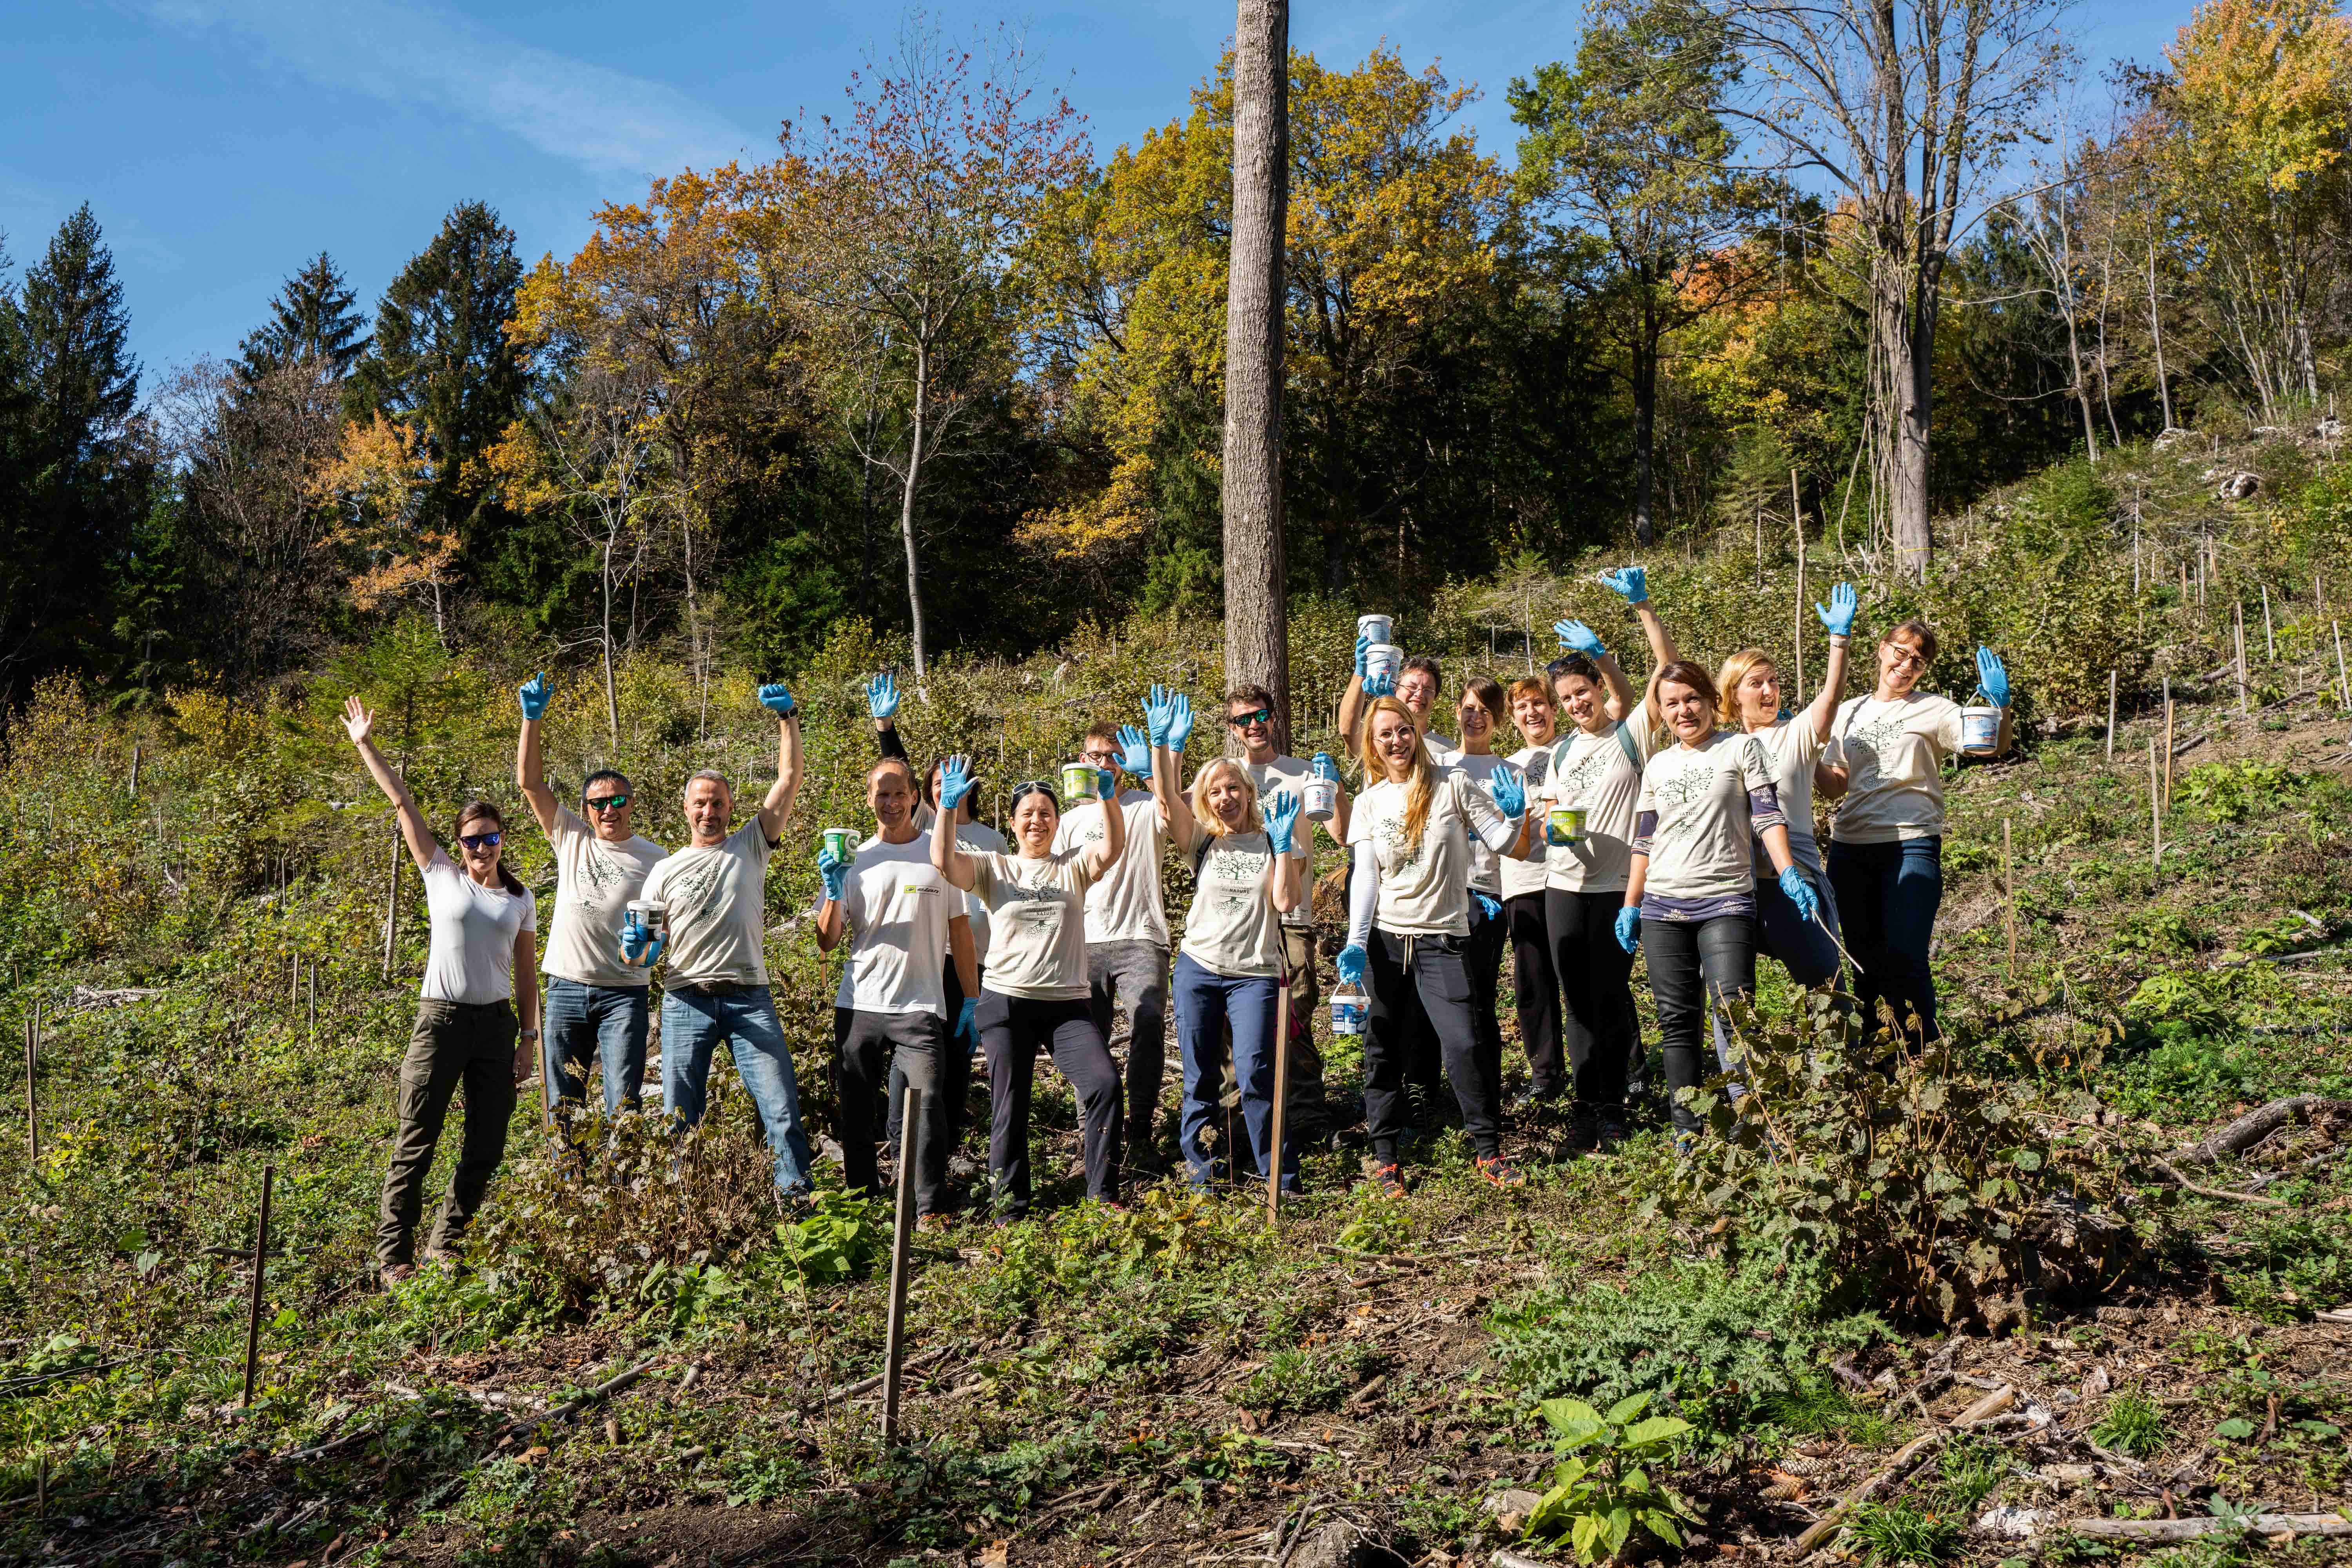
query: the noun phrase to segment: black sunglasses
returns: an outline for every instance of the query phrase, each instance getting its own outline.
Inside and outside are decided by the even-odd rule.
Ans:
[[[618,794],[614,795],[583,800],[583,806],[592,811],[616,810],[630,805],[631,796],[625,794]]]
[[[502,833],[495,831],[484,834],[460,836],[460,843],[468,849],[476,849],[499,847],[502,841]]]
[[[1225,720],[1229,726],[1235,728],[1244,728],[1254,725],[1270,724],[1271,710],[1264,708],[1253,711],[1231,715]]]

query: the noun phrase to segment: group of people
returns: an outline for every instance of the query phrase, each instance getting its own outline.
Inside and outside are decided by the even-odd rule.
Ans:
[[[1630,974],[1645,952],[1670,1090],[1698,1084],[1707,1019],[1734,997],[1753,992],[1759,951],[1805,987],[1830,983],[1851,956],[1850,994],[1920,1038],[1937,1033],[1928,945],[1941,893],[1942,762],[1960,751],[2005,752],[2011,738],[2007,675],[1990,650],[1978,650],[1979,690],[1997,724],[1916,687],[1937,653],[1933,631],[1908,620],[1882,637],[1872,693],[1841,700],[1857,598],[1843,584],[1817,610],[1831,646],[1824,679],[1803,711],[1786,711],[1779,667],[1763,649],[1741,649],[1713,673],[1682,657],[1634,566],[1604,574],[1642,626],[1654,671],[1640,691],[1589,626],[1559,622],[1562,657],[1506,689],[1481,674],[1462,682],[1451,742],[1434,730],[1444,675],[1433,658],[1378,659],[1365,632],[1338,722],[1360,770],[1351,795],[1333,757],[1280,754],[1272,693],[1243,684],[1222,705],[1232,750],[1184,773],[1195,719],[1188,695],[1154,687],[1135,722],[1097,722],[1059,779],[1016,783],[1003,800],[1003,833],[974,819],[975,770],[967,756],[942,756],[919,775],[896,731],[897,682],[878,675],[866,689],[879,753],[865,776],[872,834],[826,833],[814,928],[821,949],[845,952],[832,1046],[845,1184],[879,1192],[878,1142],[912,1116],[913,1185],[922,1226],[945,1226],[957,1206],[950,1173],[977,1059],[989,1082],[988,1209],[1018,1219],[1031,1205],[1030,1109],[1037,1054],[1049,1053],[1078,1102],[1087,1194],[1117,1203],[1125,1169],[1154,1163],[1171,998],[1182,1079],[1175,1128],[1186,1181],[1204,1186],[1246,1164],[1296,1190],[1298,1151],[1322,1106],[1312,834],[1347,850],[1342,989],[1363,989],[1363,1107],[1375,1185],[1398,1194],[1414,1093],[1449,1087],[1482,1175],[1502,1187],[1524,1181],[1504,1152],[1499,977],[1507,952],[1534,1103],[1566,1100],[1564,1157],[1619,1142],[1642,1053]],[[378,1268],[395,1280],[413,1268],[425,1179],[451,1096],[465,1088],[465,1142],[425,1256],[454,1252],[500,1160],[518,1089],[538,1068],[551,1105],[580,1105],[594,1063],[608,1111],[636,1103],[646,1062],[651,977],[660,966],[662,1108],[681,1129],[702,1119],[715,1047],[724,1041],[757,1110],[785,1199],[810,1193],[812,1150],[764,958],[764,878],[803,780],[799,712],[785,687],[760,689],[779,729],[776,780],[740,826],[729,780],[707,770],[686,782],[687,846],[670,852],[635,834],[632,783],[612,769],[590,773],[575,813],[546,785],[539,733],[550,690],[542,676],[521,686],[516,782],[555,853],[559,887],[541,992],[534,898],[502,863],[504,819],[487,800],[457,814],[454,860],[371,741],[373,716],[353,698],[346,729],[397,816],[425,886],[432,937],[378,1228]],[[1171,848],[1192,870],[1194,894],[1172,944],[1161,871]],[[1286,1039],[1288,1127],[1276,1150],[1276,1057]],[[1813,834],[1815,793],[1841,804],[1826,856]],[[1110,1048],[1119,1011],[1129,1023],[1124,1075]],[[1524,743],[1507,758],[1494,743],[1507,722]],[[1676,1137],[1694,1136],[1696,1119],[1676,1100]]]

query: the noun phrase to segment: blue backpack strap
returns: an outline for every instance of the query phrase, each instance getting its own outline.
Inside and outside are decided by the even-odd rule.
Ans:
[[[1643,770],[1643,761],[1640,753],[1639,744],[1633,732],[1632,726],[1634,721],[1632,715],[1619,722],[1616,731],[1617,739],[1629,763],[1638,774]]]

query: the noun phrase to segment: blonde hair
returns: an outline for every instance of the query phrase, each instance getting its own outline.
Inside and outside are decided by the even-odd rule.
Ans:
[[[1244,793],[1240,832],[1255,831],[1257,795],[1256,786],[1247,769],[1231,758],[1218,757],[1204,764],[1196,774],[1189,790],[1192,809],[1197,823],[1213,836],[1225,836],[1231,831],[1208,803],[1208,790],[1211,784],[1223,770],[1236,774]]]
[[[1718,693],[1717,707],[1720,719],[1728,726],[1738,728],[1743,721],[1738,709],[1737,692],[1739,685],[1758,666],[1771,667],[1777,674],[1777,662],[1761,647],[1748,647],[1727,658],[1719,668],[1716,681]]]
[[[1375,748],[1373,738],[1374,719],[1384,710],[1400,714],[1415,734],[1416,743],[1406,789],[1406,807],[1402,826],[1406,844],[1418,845],[1425,829],[1434,791],[1435,773],[1419,723],[1409,708],[1392,695],[1375,699],[1361,721],[1359,747],[1366,788],[1387,778],[1388,763]]]

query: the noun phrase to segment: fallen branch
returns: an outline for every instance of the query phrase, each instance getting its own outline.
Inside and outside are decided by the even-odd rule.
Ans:
[[[2161,1174],[2186,1191],[2200,1195],[2273,1208],[2284,1209],[2293,1206],[2280,1200],[2252,1193],[2242,1193],[2207,1185],[2191,1181],[2164,1159],[2151,1158],[2150,1163]]]
[[[879,1388],[884,1381],[884,1374],[878,1373],[827,1392],[815,1405],[827,1405],[857,1397]],[[901,1371],[910,1371],[937,1360],[945,1353],[943,1346],[906,1357],[901,1364]]]
[[[507,1424],[494,1436],[503,1437],[546,1424],[558,1424],[569,1422],[593,1405],[599,1404],[640,1381],[652,1372],[658,1357],[646,1361],[544,1415],[520,1418]]]
[[[1952,1432],[1978,1426],[2006,1411],[2017,1400],[2014,1386],[2005,1384],[1969,1406],[1953,1422],[1950,1428],[1930,1432],[1905,1446],[1886,1467],[1836,1500],[1790,1544],[1790,1556],[1801,1559],[1827,1538],[1856,1506],[1866,1501],[1903,1477],[1916,1460],[1942,1443]]]
[[[2339,1514],[2259,1514],[2239,1521],[2215,1517],[2170,1520],[2122,1520],[2095,1517],[2068,1521],[2060,1528],[2085,1537],[2147,1543],[2185,1542],[2206,1535],[2235,1531],[2242,1523],[2259,1534],[2273,1535],[2286,1532],[2330,1537],[2352,1537],[2352,1521]]]

